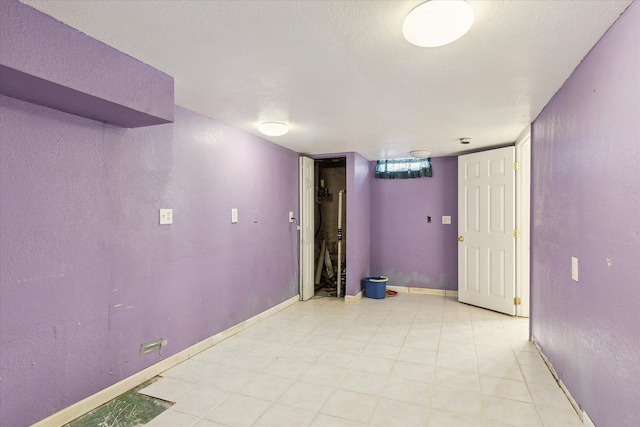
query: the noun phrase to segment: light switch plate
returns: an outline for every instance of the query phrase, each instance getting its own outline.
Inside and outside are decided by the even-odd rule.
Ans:
[[[237,208],[233,208],[231,214],[231,222],[233,223],[237,223],[238,221],[238,210]]]
[[[172,213],[172,209],[160,209],[159,212],[159,221],[160,225],[165,225],[172,224],[172,220],[173,216]]]
[[[579,269],[578,264],[578,260],[576,257],[572,257],[571,259],[572,275],[572,279],[577,282],[578,282],[578,271]]]
[[[442,224],[451,224],[451,216],[442,216]]]

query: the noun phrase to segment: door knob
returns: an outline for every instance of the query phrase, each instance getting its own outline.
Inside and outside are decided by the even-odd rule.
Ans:
[[[463,242],[464,241],[464,237],[463,236],[459,236],[457,240],[460,242]]]

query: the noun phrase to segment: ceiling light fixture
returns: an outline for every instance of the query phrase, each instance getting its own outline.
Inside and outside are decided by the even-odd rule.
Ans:
[[[463,0],[431,0],[417,6],[406,16],[403,26],[403,34],[406,40],[415,45],[422,47],[436,47],[448,44],[463,36],[472,26],[474,18],[474,12],[470,4]]]
[[[465,138],[460,138],[460,143],[463,144],[469,144],[471,138],[467,137],[463,137]]]
[[[428,150],[412,150],[414,151],[410,151],[410,156],[414,158],[428,158],[431,156],[431,152]]]
[[[287,133],[289,129],[287,125],[283,123],[279,122],[264,122],[259,124],[258,128],[260,132],[266,135],[271,136],[279,136],[283,135]]]

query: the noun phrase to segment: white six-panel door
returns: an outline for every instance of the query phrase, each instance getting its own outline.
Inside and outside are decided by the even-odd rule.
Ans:
[[[506,147],[488,151],[460,156],[458,160],[458,297],[459,301],[511,315],[515,315],[515,219],[515,147]]]
[[[300,247],[300,299],[307,300],[314,296],[314,204],[315,199],[314,180],[314,160],[307,157],[300,157]]]

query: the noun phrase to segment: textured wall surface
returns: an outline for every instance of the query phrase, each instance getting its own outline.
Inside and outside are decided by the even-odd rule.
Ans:
[[[356,153],[351,153],[347,158],[348,165],[353,165],[347,168],[347,195],[349,220],[347,224],[347,236],[349,249],[347,253],[347,276],[346,295],[356,295],[362,288],[361,279],[370,275],[370,242],[371,224],[370,220],[371,210],[370,184],[372,176],[368,160]]]
[[[640,3],[635,1],[602,38],[534,122],[532,128],[532,218],[531,307],[532,333],[575,399],[597,426],[637,426],[640,422],[640,240],[640,145],[637,140],[640,130]],[[579,259],[579,282],[571,279],[571,256]]]
[[[390,278],[389,285],[451,290],[457,290],[457,157],[452,157],[432,158],[433,170],[433,177],[416,179],[371,179],[371,274],[376,275],[384,275]],[[452,225],[442,225],[442,215],[451,215]],[[372,176],[375,170],[375,162],[371,162],[370,168]],[[427,216],[432,216],[432,223],[427,223]]]
[[[0,1],[0,57],[1,93],[93,119],[126,127],[145,126],[173,121],[174,89],[172,77],[97,40],[15,0]]]
[[[0,353],[1,426],[19,427],[31,424],[189,346],[298,294],[296,227],[288,222],[288,211],[298,212],[298,154],[177,107],[173,124],[131,130],[121,129],[0,95]],[[158,338],[169,340],[161,355],[137,356],[141,343]],[[158,225],[159,208],[173,208],[174,225]],[[239,222],[231,225],[231,208],[239,208]]]

